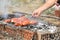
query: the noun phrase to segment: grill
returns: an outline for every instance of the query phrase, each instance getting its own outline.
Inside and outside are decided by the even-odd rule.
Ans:
[[[24,13],[18,12],[13,12],[16,14],[8,14],[6,17],[6,19],[2,14],[0,17],[0,32],[1,36],[0,39],[3,40],[60,40],[60,32],[59,27],[54,26],[56,25],[50,24],[49,23],[37,18],[34,18],[33,16],[33,18],[29,15]],[[27,25],[22,27],[20,26],[18,27],[16,26],[12,23],[6,23],[2,20],[14,18],[16,17],[17,18],[21,16],[25,16],[31,20],[36,20],[38,23],[34,25]],[[37,21],[37,19],[38,19],[38,20]]]

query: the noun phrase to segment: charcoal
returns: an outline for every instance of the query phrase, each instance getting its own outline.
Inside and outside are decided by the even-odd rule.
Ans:
[[[9,22],[9,24],[16,24],[13,22]]]
[[[4,19],[3,17],[0,17],[0,21]]]
[[[50,38],[53,39],[54,39],[54,35],[50,34]]]
[[[14,18],[16,16],[14,14],[10,14],[9,13],[8,18]]]

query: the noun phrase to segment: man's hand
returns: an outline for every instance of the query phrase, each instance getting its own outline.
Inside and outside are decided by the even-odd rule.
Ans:
[[[47,0],[47,2],[43,5],[38,8],[38,9],[33,12],[32,16],[36,17],[40,16],[42,12],[49,8],[55,4],[56,1],[57,3],[57,0]]]
[[[38,9],[36,10],[32,13],[33,18],[34,17],[39,17],[40,16],[42,11],[40,9]]]

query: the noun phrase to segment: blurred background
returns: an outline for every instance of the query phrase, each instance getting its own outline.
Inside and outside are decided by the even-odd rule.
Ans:
[[[0,13],[7,13],[18,12],[31,13],[36,9],[41,6],[41,5],[45,3],[45,0],[0,0]],[[54,7],[53,7],[49,9],[42,13],[45,14],[49,14],[53,12],[54,12]]]

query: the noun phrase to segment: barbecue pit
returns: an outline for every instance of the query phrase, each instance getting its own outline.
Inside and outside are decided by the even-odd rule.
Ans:
[[[59,27],[54,26],[56,25],[50,24],[49,23],[37,18],[31,17],[31,15],[26,14],[19,12],[13,12],[16,14],[8,14],[7,18],[4,18],[3,15],[0,15],[0,32],[1,30],[0,35],[1,33],[4,37],[5,35],[4,39],[7,35],[7,39],[10,39],[8,37],[12,38],[9,40],[14,40],[12,39],[19,40],[59,40],[60,38],[60,31]],[[21,16],[25,16],[31,20],[36,20],[38,23],[34,25],[27,25],[23,27],[19,26],[19,27],[16,26],[12,23],[6,23],[2,20],[14,18],[16,17],[17,18]],[[56,37],[57,37],[57,38],[56,39]]]

